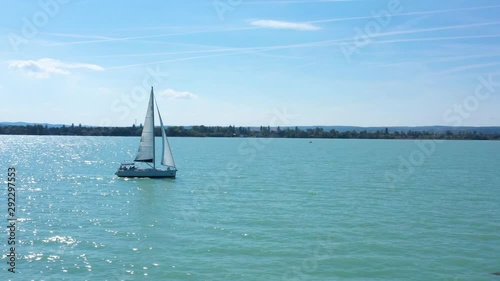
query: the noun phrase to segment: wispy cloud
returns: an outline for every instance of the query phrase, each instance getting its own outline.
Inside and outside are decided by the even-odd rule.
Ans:
[[[290,22],[271,20],[254,20],[250,22],[251,25],[264,28],[281,29],[286,29],[304,31],[312,31],[321,29],[320,27],[313,25],[309,23],[300,23]]]
[[[350,38],[337,39],[295,44],[254,47],[232,48],[222,48],[217,50],[203,51],[199,51],[199,53],[216,53],[216,54],[180,58],[165,60],[158,60],[150,62],[106,67],[110,70],[119,69],[150,65],[156,64],[176,62],[192,60],[214,57],[256,53],[266,51],[289,49],[314,48],[318,47],[337,46],[347,41],[356,39],[356,37],[348,37]],[[463,36],[435,37],[419,38],[399,39],[381,40],[372,42],[372,44],[390,44],[412,42],[439,41],[450,40],[478,39],[479,38],[495,38],[500,37],[500,35],[493,34],[491,35]],[[425,29],[416,29],[376,34],[372,37],[380,37],[396,35],[417,33],[422,32],[428,32],[445,29],[458,29],[476,26],[476,24],[471,25],[449,26],[446,27]],[[198,52],[189,52],[192,53],[198,53]],[[134,57],[136,54],[132,54]]]
[[[320,41],[316,42],[295,44],[270,46],[260,47],[233,48],[235,51],[226,50],[227,52],[218,53],[218,54],[199,56],[186,57],[166,60],[159,60],[143,63],[132,64],[116,66],[107,67],[106,70],[121,69],[158,64],[176,62],[192,60],[216,57],[228,56],[244,54],[257,54],[262,51],[267,51],[298,48],[317,47],[333,45],[338,45],[343,40],[328,40],[324,41]]]
[[[373,44],[383,44],[402,43],[417,42],[436,41],[457,40],[477,39],[486,38],[499,38],[500,34],[492,34],[490,35],[484,35],[462,36],[456,36],[438,37],[416,38],[402,39],[382,40],[373,42]]]
[[[453,9],[437,10],[425,11],[411,12],[395,14],[391,15],[393,17],[416,16],[417,15],[428,15],[444,13],[450,13],[464,11],[480,10],[489,9],[493,9],[500,8],[500,5],[491,5],[489,6],[483,6],[463,8]],[[317,23],[338,22],[345,21],[359,20],[370,19],[374,19],[373,15],[369,16],[350,17],[344,18],[336,18],[320,20],[311,21],[307,22],[312,24]]]
[[[180,91],[176,91],[172,89],[167,89],[159,93],[160,98],[161,97],[165,97],[169,99],[184,99],[191,100],[199,98],[197,97],[199,96],[195,94],[190,92],[184,91],[185,92]]]
[[[488,22],[471,24],[457,25],[449,26],[445,26],[429,28],[418,29],[406,30],[396,31],[374,34],[369,37],[383,37],[397,35],[402,35],[418,33],[432,32],[436,31],[449,30],[456,30],[477,27],[495,25],[499,25],[500,23],[499,21],[495,22]]]
[[[302,30],[317,30],[322,28],[313,24],[322,23],[368,19],[373,19],[373,16],[358,16],[360,17],[336,18],[310,21],[298,23],[270,20],[255,20],[250,23],[254,26],[248,27],[226,28],[221,29],[217,28],[213,29],[204,27],[200,30],[190,31],[176,32],[165,34],[146,35],[126,37],[113,37],[101,35],[68,34],[56,33],[44,33],[45,35],[70,38],[75,38],[90,39],[90,40],[48,43],[46,46],[61,46],[79,44],[85,44],[104,43],[122,41],[137,41],[143,39],[161,38],[173,36],[188,35],[208,33],[216,33],[231,32],[260,29],[263,28],[276,28]],[[395,17],[423,15],[429,15],[443,13],[450,13],[462,11],[476,10],[493,9],[500,8],[500,5],[492,5],[488,6],[483,6],[452,9],[424,11],[402,13],[391,15]],[[243,4],[277,4],[300,3],[325,2],[354,2],[363,0],[319,0],[315,1],[285,0],[280,1],[244,1]],[[132,31],[134,28],[121,29]]]
[[[22,72],[29,76],[40,79],[47,78],[53,75],[67,75],[71,73],[68,69],[85,69],[89,70],[100,71],[105,70],[101,66],[93,64],[79,63],[68,63],[60,61],[55,59],[49,58],[44,58],[37,60],[17,60],[9,62],[9,69],[13,70],[17,70]]]
[[[471,64],[457,67],[441,72],[437,73],[433,74],[435,75],[447,75],[472,69],[478,69],[491,67],[500,65],[500,62],[490,62],[488,63]]]
[[[458,56],[442,57],[426,60],[423,60],[420,58],[411,59],[393,63],[362,63],[369,67],[379,68],[399,66],[409,65],[422,64],[434,64],[444,62],[462,61],[467,60],[476,59],[491,58],[500,57],[500,54],[487,54],[483,55],[470,55],[466,56],[462,55]]]
[[[241,28],[231,28],[203,30],[182,32],[178,32],[166,34],[146,35],[128,37],[124,37],[116,38],[104,36],[91,36],[81,35],[81,37],[95,37],[93,38],[101,37],[106,39],[103,39],[79,41],[63,42],[58,42],[45,45],[48,46],[59,46],[79,44],[102,43],[108,42],[127,41],[144,39],[159,38],[182,35],[187,35],[208,33],[231,32],[255,29],[258,27],[243,27]],[[77,37],[77,34],[71,34],[70,37]]]
[[[238,52],[226,53],[210,55],[202,56],[197,56],[189,57],[174,59],[158,61],[155,61],[144,63],[131,64],[118,66],[107,67],[108,70],[117,69],[122,69],[135,67],[140,66],[144,66],[164,63],[175,62],[193,60],[197,59],[213,57],[225,56],[234,55],[245,53],[256,52],[254,51],[241,51],[243,52]]]
[[[52,33],[42,32],[39,34],[42,34],[55,37],[76,38],[94,39],[101,40],[112,40],[116,38],[106,36],[94,35],[85,35],[79,34],[59,33]]]

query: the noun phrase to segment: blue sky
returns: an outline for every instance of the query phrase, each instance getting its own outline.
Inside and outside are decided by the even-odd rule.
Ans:
[[[124,126],[143,122],[149,89],[153,84],[164,122],[170,125],[334,125],[389,126],[450,125],[499,126],[500,119],[500,2],[491,0],[465,1],[397,0],[319,1],[281,0],[212,0],[122,1],[71,0],[10,1],[1,0],[0,25],[0,121],[15,121]]]

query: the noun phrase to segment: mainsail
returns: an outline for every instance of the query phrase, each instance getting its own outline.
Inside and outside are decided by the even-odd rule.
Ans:
[[[163,145],[162,158],[161,164],[165,166],[167,166],[175,168],[175,165],[172,153],[169,144],[168,140],[166,136],[165,130],[157,103],[156,104],[156,105],[160,122],[161,129],[162,135],[162,141]]]
[[[140,145],[136,156],[135,161],[146,162],[154,162],[154,105],[153,88],[152,88],[149,102],[141,137]]]

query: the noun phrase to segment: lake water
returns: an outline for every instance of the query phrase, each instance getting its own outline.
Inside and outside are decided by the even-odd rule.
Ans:
[[[493,272],[500,272],[500,141],[450,141],[356,140],[207,138],[169,138],[179,171],[176,179],[121,179],[113,175],[122,160],[133,160],[140,138],[36,136],[0,136],[0,154],[2,174],[2,215],[7,226],[7,167],[15,167],[17,188],[16,274],[7,271],[7,231],[1,239],[3,257],[0,276],[4,280],[360,280],[500,280]]]

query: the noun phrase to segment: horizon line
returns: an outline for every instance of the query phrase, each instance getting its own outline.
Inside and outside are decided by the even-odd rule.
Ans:
[[[474,128],[489,127],[496,127],[500,128],[500,125],[463,125],[459,126],[447,125],[368,125],[370,126],[364,125],[272,125],[274,126],[266,125],[210,125],[198,124],[194,125],[166,125],[163,127],[192,127],[196,126],[215,127],[227,127],[231,126],[238,127],[268,127],[275,128],[280,127],[284,128],[295,127],[320,127],[347,127],[370,128],[386,128],[405,127],[409,128],[428,127],[442,127],[459,128],[470,127]],[[80,123],[77,126],[75,123],[69,124],[59,123],[37,122],[15,121],[0,121],[0,125],[3,124],[8,124],[14,126],[18,123],[23,124],[20,126],[33,125],[37,125],[70,126],[75,125],[73,126],[92,127],[127,127],[140,126],[142,123],[139,125],[134,124],[130,125],[84,125]],[[159,127],[159,125],[155,125],[155,127]]]

